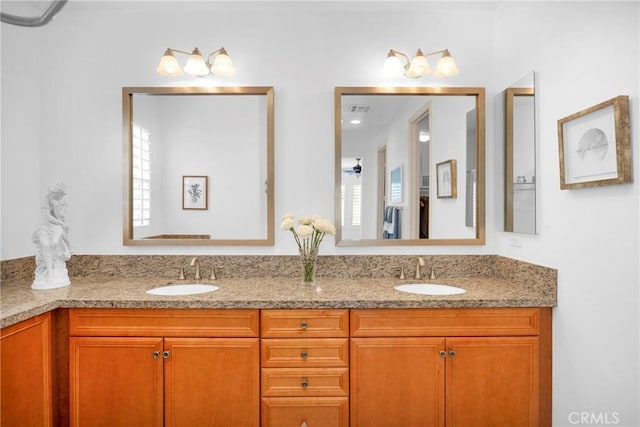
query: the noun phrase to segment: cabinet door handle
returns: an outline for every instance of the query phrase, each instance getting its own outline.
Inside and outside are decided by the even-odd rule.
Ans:
[[[439,356],[442,358],[446,358],[447,354],[446,351],[442,350],[440,351],[439,352]]]
[[[155,351],[152,353],[152,357],[155,359],[156,359],[160,357],[160,353],[159,351]]]
[[[167,359],[169,357],[170,353],[169,351],[165,351],[162,353],[162,357],[165,359]]]
[[[456,354],[454,350],[450,350],[449,353],[449,357],[454,358]]]
[[[303,350],[300,355],[301,359],[306,360],[308,356],[307,351],[305,351]]]
[[[303,379],[301,383],[301,387],[304,389],[306,389],[308,387],[308,383],[307,379]]]
[[[302,320],[300,324],[300,328],[304,330],[306,330],[308,325],[306,321],[307,320]]]

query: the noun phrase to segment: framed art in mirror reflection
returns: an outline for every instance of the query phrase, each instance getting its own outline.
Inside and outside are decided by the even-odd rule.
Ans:
[[[208,210],[208,176],[183,176],[182,179],[183,182],[182,187],[182,208],[185,210]]]
[[[437,198],[457,198],[457,182],[456,159],[451,159],[446,161],[438,163],[436,166],[437,172]]]

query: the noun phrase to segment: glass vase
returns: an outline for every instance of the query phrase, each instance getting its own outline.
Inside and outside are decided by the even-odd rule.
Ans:
[[[317,248],[315,249],[310,249],[306,250],[300,249],[300,258],[302,270],[302,279],[301,283],[305,286],[315,285],[316,279],[316,265],[318,252]]]

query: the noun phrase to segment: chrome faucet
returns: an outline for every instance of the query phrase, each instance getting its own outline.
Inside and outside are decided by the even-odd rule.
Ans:
[[[194,257],[191,259],[190,266],[194,266],[195,264],[195,271],[194,278],[195,280],[199,280],[203,278],[201,277],[200,272],[200,265],[199,261],[197,257]]]
[[[422,257],[418,257],[416,267],[415,279],[422,279],[421,268],[423,266],[425,266],[425,262],[423,258]]]

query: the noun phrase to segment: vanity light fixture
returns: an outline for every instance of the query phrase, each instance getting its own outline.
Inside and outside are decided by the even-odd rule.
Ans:
[[[225,76],[229,76],[234,75],[236,71],[228,54],[224,47],[222,47],[208,54],[205,60],[200,50],[196,46],[191,53],[171,48],[167,48],[156,70],[160,74],[168,76],[179,76],[183,74],[183,71],[174,55],[174,52],[189,55],[184,67],[184,73],[202,77],[210,75]],[[210,61],[215,54],[215,58],[213,62]]]
[[[408,56],[401,52],[391,49],[388,53],[384,64],[383,73],[384,77],[396,77],[402,75],[412,78],[416,78],[423,77],[431,73],[431,68],[427,60],[427,56],[442,54],[436,66],[434,73],[435,77],[447,77],[456,75],[459,71],[448,49],[445,49],[424,54],[419,48],[414,56],[410,61]],[[400,57],[404,58],[405,64],[404,64]]]

